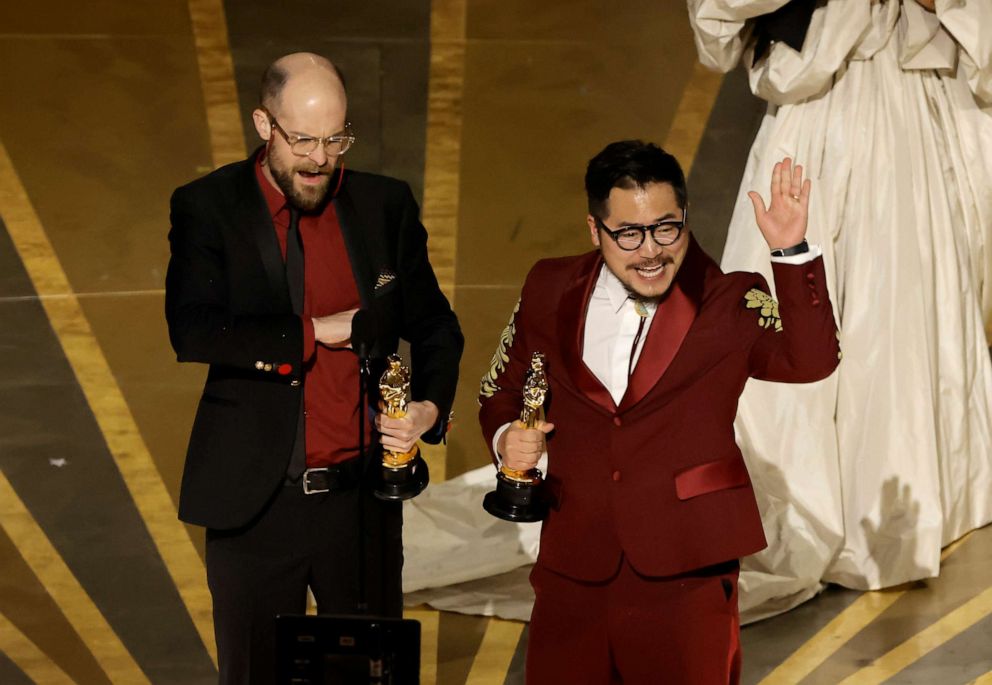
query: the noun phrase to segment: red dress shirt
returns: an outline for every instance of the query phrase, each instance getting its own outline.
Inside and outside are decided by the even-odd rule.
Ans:
[[[303,367],[305,425],[307,468],[323,467],[358,456],[358,401],[359,375],[357,358],[351,349],[333,349],[316,342],[311,318],[325,316],[360,307],[360,300],[340,226],[333,204],[329,201],[320,214],[300,214],[299,230],[304,248],[304,276],[305,284],[302,323],[304,330]],[[261,164],[256,162],[256,175],[271,214],[282,255],[285,261],[289,214],[285,197],[263,175]],[[366,422],[365,446],[371,445],[371,424]]]

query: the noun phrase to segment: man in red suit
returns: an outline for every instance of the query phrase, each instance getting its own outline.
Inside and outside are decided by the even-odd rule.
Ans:
[[[749,377],[786,382],[813,382],[831,374],[840,355],[820,250],[805,241],[810,184],[788,158],[775,166],[769,206],[752,191],[757,223],[771,250],[778,305],[762,275],[751,273],[723,273],[693,240],[687,224],[687,197],[684,175],[676,160],[658,147],[638,141],[612,143],[590,161],[586,176],[589,233],[596,250],[584,255],[539,261],[527,276],[520,301],[482,386],[480,420],[497,462],[522,472],[534,467],[545,450],[549,459],[546,487],[553,504],[542,530],[540,554],[530,580],[536,592],[527,658],[527,682],[538,685],[627,683],[713,685],[739,682],[740,658],[737,589],[738,559],[766,546],[760,517],[733,427],[738,397]],[[545,422],[529,430],[518,422],[523,384],[533,351],[545,354],[549,389]]]

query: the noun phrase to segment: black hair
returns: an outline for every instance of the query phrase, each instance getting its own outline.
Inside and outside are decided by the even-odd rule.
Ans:
[[[687,200],[686,182],[682,169],[675,157],[654,144],[635,139],[611,143],[590,160],[585,177],[589,213],[601,218],[608,214],[607,204],[610,192],[615,186],[625,189],[642,188],[651,183],[667,183],[672,186],[680,208],[685,209]]]

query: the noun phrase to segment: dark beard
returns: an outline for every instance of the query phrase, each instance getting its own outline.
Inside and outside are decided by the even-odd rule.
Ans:
[[[269,166],[273,179],[286,198],[288,203],[304,212],[309,212],[321,207],[326,197],[330,183],[330,176],[325,176],[323,184],[301,192],[294,185],[295,169],[291,168],[287,170],[272,163],[270,158]]]

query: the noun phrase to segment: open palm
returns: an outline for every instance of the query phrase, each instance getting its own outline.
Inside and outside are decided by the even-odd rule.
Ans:
[[[799,244],[804,240],[807,228],[809,199],[811,188],[811,180],[803,180],[803,171],[800,165],[793,167],[791,158],[787,157],[780,162],[776,163],[772,174],[770,190],[770,203],[767,208],[760,194],[751,190],[748,195],[754,206],[756,222],[770,248],[775,249],[788,248]]]

